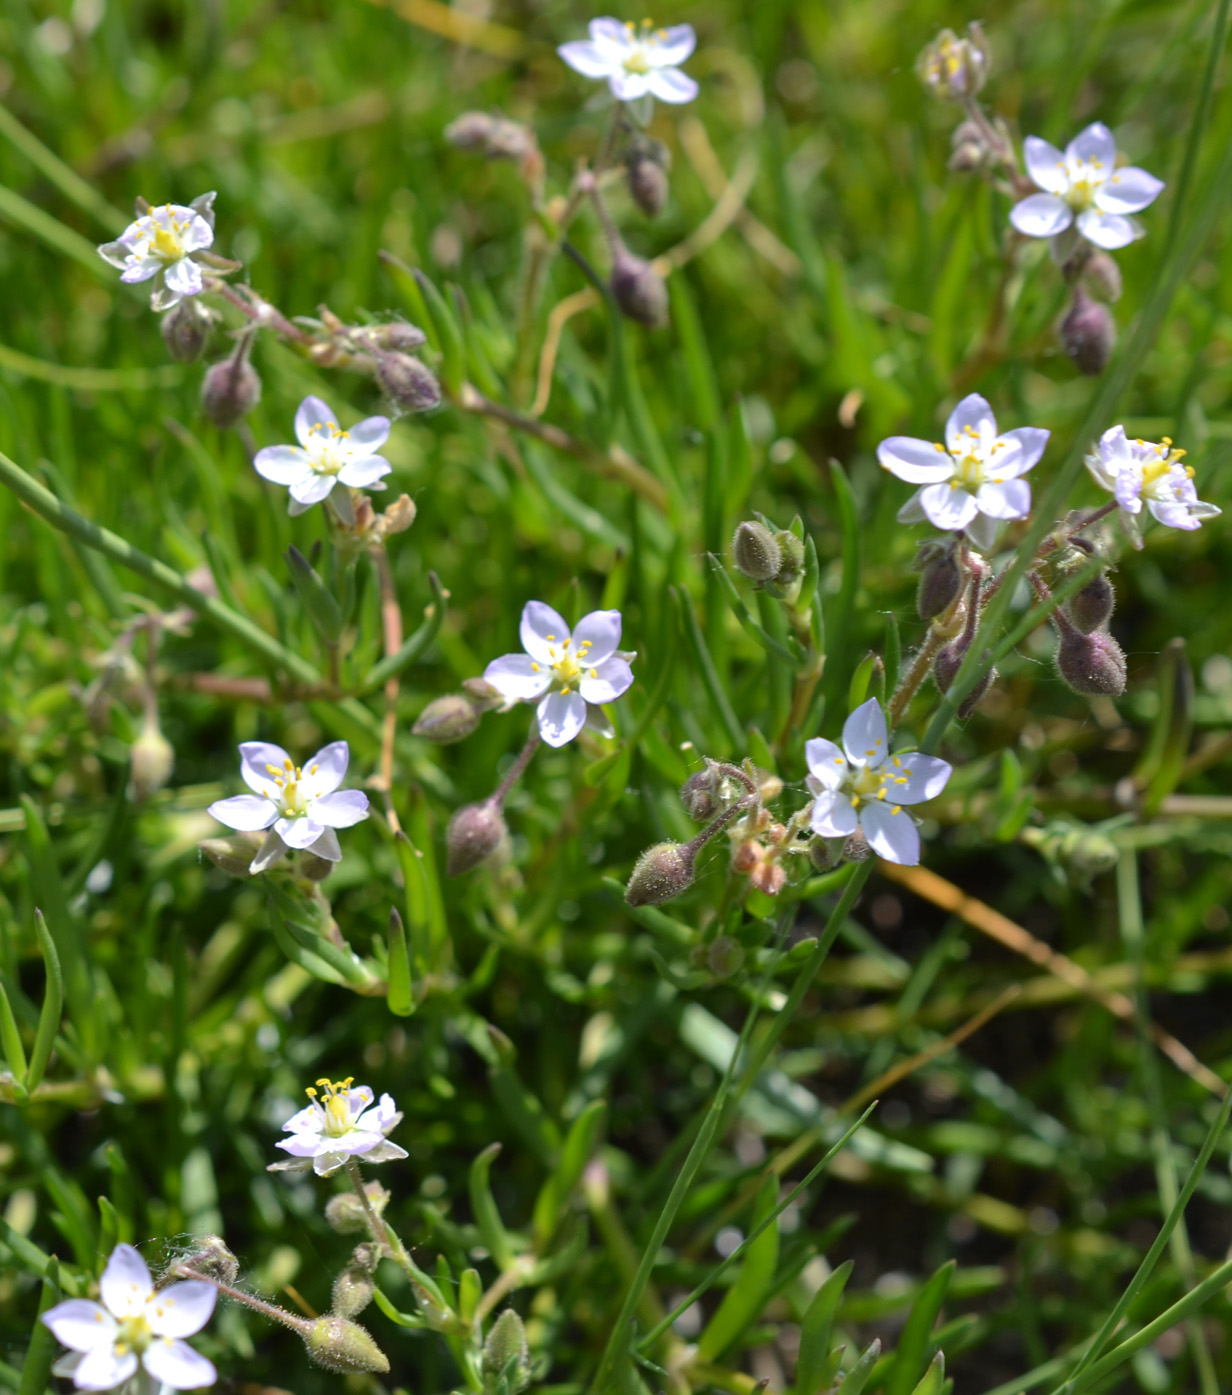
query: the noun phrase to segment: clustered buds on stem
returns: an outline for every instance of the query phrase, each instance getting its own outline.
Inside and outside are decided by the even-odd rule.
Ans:
[[[736,570],[759,586],[773,586],[783,591],[791,587],[803,574],[805,563],[805,547],[799,536],[790,529],[773,530],[761,520],[745,520],[738,525],[732,538],[732,560]]]

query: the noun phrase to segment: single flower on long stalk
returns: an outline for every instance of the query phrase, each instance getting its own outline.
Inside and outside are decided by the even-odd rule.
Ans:
[[[253,460],[255,470],[267,480],[288,487],[291,498],[288,513],[297,515],[330,496],[337,483],[352,488],[384,489],[380,482],[393,468],[378,452],[390,435],[390,420],[382,415],[366,418],[347,431],[340,426],[331,407],[320,398],[310,395],[304,399],[297,410],[294,426],[299,445],[275,445],[259,450]]]
[[[311,1103],[290,1118],[281,1127],[290,1135],[275,1145],[290,1154],[291,1158],[268,1166],[268,1171],[304,1171],[310,1168],[319,1176],[328,1176],[342,1168],[350,1158],[371,1164],[408,1157],[406,1151],[386,1138],[403,1118],[388,1092],[374,1105],[374,1092],[366,1085],[354,1086],[349,1078],[336,1083],[322,1078],[306,1090]]]
[[[1193,480],[1193,468],[1181,464],[1186,452],[1174,447],[1170,437],[1158,443],[1128,438],[1123,426],[1118,425],[1105,432],[1096,446],[1085,458],[1086,467],[1096,481],[1115,496],[1123,525],[1131,538],[1140,545],[1140,517],[1144,503],[1153,517],[1166,527],[1186,531],[1197,530],[1204,519],[1220,516],[1221,510],[1215,505],[1199,500]]]
[[[158,278],[151,297],[151,308],[156,311],[167,310],[184,298],[201,294],[205,282],[195,255],[209,249],[213,244],[215,216],[212,207],[216,194],[211,192],[199,197],[189,206],[168,203],[148,210],[127,227],[116,241],[100,245],[97,250],[104,260],[121,270],[121,280],[126,283],[138,283]]]
[[[585,77],[607,80],[612,93],[618,100],[629,102],[648,95],[670,104],[688,103],[698,95],[698,84],[678,68],[692,54],[696,41],[694,29],[686,23],[662,30],[645,21],[639,26],[607,17],[592,20],[589,25],[590,40],[572,41],[559,46],[557,51],[566,64]]]

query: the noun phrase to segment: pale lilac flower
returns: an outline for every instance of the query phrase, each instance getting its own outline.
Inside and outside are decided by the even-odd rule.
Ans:
[[[521,701],[538,701],[537,715],[542,739],[555,748],[569,743],[589,724],[608,736],[612,733],[599,707],[621,696],[634,681],[629,662],[636,655],[619,650],[622,623],[619,610],[595,611],[585,616],[572,634],[560,615],[541,601],[531,601],[524,606],[519,634],[526,654],[510,654],[489,663],[482,678],[502,695],[507,707]]]
[[[926,518],[942,531],[965,531],[980,549],[988,550],[993,544],[997,521],[1027,517],[1030,509],[1030,487],[1022,477],[1040,460],[1051,433],[1040,428],[1019,428],[999,435],[991,407],[983,397],[973,393],[958,403],[945,426],[945,444],[906,437],[890,437],[879,445],[877,453],[881,465],[902,480],[922,486],[898,513],[899,522],[916,522]]]
[[[640,27],[611,18],[597,18],[588,24],[590,39],[568,42],[558,47],[558,54],[572,69],[589,78],[607,80],[611,91],[617,99],[627,102],[649,95],[667,103],[680,104],[692,101],[698,94],[698,84],[678,68],[692,53],[696,42],[694,29],[686,23],[667,29],[655,29],[645,20]]]
[[[1140,547],[1140,516],[1144,500],[1153,517],[1167,527],[1188,531],[1199,529],[1202,519],[1220,516],[1221,509],[1198,499],[1192,478],[1193,468],[1180,464],[1186,451],[1174,448],[1169,437],[1157,443],[1127,437],[1123,426],[1116,426],[1105,432],[1092,452],[1087,455],[1085,464],[1096,481],[1115,496],[1126,531]]]
[[[337,482],[352,488],[385,488],[379,482],[393,467],[377,452],[390,436],[390,420],[382,415],[364,419],[348,431],[340,427],[331,408],[321,399],[311,395],[303,400],[295,416],[295,432],[300,445],[277,445],[258,450],[253,463],[258,473],[273,483],[288,486],[291,498],[288,512],[295,516],[330,495]],[[340,513],[348,514],[352,511],[343,503]]]
[[[270,1165],[268,1171],[305,1171],[310,1167],[319,1176],[328,1176],[342,1168],[350,1157],[370,1164],[407,1157],[408,1153],[385,1137],[402,1119],[389,1093],[383,1094],[378,1105],[373,1105],[374,1093],[367,1085],[354,1087],[351,1078],[338,1082],[322,1079],[316,1082],[322,1093],[312,1087],[307,1088],[311,1103],[281,1126],[291,1137],[277,1141],[276,1146],[292,1155],[291,1159]]]
[[[78,1389],[112,1390],[142,1370],[171,1390],[190,1390],[211,1386],[218,1376],[212,1363],[182,1340],[200,1331],[212,1315],[216,1298],[216,1288],[203,1281],[184,1281],[155,1292],[148,1267],[137,1250],[128,1244],[115,1246],[100,1281],[101,1304],[86,1299],[71,1299],[58,1304],[41,1317],[58,1340],[71,1350],[52,1367],[54,1374],[71,1376]]]
[[[1064,152],[1038,137],[1028,136],[1024,143],[1024,160],[1029,177],[1044,192],[1028,196],[1013,207],[1010,216],[1015,229],[1027,236],[1054,238],[1075,226],[1077,233],[1100,248],[1112,250],[1124,247],[1143,234],[1130,215],[1148,207],[1164,188],[1163,182],[1136,166],[1118,168],[1115,139],[1105,124],[1096,121],[1069,143]]]
[[[151,297],[151,308],[157,312],[169,309],[184,298],[200,294],[204,287],[202,272],[193,255],[211,247],[214,239],[214,191],[198,197],[190,206],[169,204],[153,208],[128,226],[117,241],[98,246],[98,252],[108,263],[121,269],[123,282],[134,283],[159,278]]]
[[[886,721],[877,699],[870,698],[849,715],[843,727],[843,748],[822,737],[807,741],[805,751],[810,773],[806,783],[815,797],[811,817],[811,829],[821,837],[848,837],[860,829],[872,850],[887,861],[916,866],[921,852],[915,821],[901,806],[918,804],[941,793],[953,770],[944,760],[916,752],[889,753]]]
[[[342,857],[335,829],[350,827],[368,817],[368,796],[358,790],[339,790],[350,760],[347,741],[336,741],[322,748],[303,767],[296,766],[286,751],[274,744],[250,741],[239,745],[242,779],[255,794],[236,796],[210,804],[208,813],[227,826],[238,831],[270,830],[248,869],[255,875],[267,869],[290,849],[305,849],[326,860],[337,863]]]

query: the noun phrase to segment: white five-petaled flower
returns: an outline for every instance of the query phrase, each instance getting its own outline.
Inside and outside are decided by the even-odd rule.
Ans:
[[[240,743],[241,775],[253,794],[236,796],[210,804],[208,812],[223,824],[240,831],[270,830],[248,869],[255,875],[267,869],[290,849],[306,849],[326,860],[337,863],[342,857],[335,829],[350,827],[368,817],[368,796],[358,790],[339,790],[350,760],[347,741],[336,741],[322,748],[303,767],[297,766],[283,748],[267,742]]]
[[[993,545],[997,521],[1026,517],[1030,508],[1030,487],[1021,477],[1039,461],[1050,435],[1047,430],[1027,427],[999,434],[989,402],[974,393],[959,402],[946,423],[944,444],[908,437],[890,437],[879,445],[877,453],[881,465],[902,480],[922,486],[897,515],[900,522],[916,522],[926,517],[938,528],[948,531],[964,531],[985,551]]]
[[[810,774],[806,781],[815,798],[811,818],[812,831],[823,837],[845,837],[861,829],[870,847],[885,860],[905,865],[917,865],[920,853],[919,835],[913,819],[901,806],[921,803],[941,793],[953,770],[944,760],[916,752],[890,754],[885,717],[876,698],[870,698],[849,715],[843,727],[843,748],[824,738],[809,739],[805,748]]]
[[[281,1126],[292,1136],[278,1141],[276,1146],[292,1155],[291,1159],[270,1165],[269,1171],[303,1171],[311,1167],[318,1176],[329,1176],[346,1164],[348,1158],[374,1163],[408,1157],[407,1151],[388,1141],[386,1136],[403,1118],[388,1093],[382,1095],[379,1104],[373,1105],[374,1093],[369,1086],[353,1086],[351,1077],[337,1083],[322,1078],[315,1083],[321,1088],[307,1087],[311,1103]]]
[[[542,601],[528,601],[521,616],[520,635],[525,653],[507,655],[488,664],[483,679],[500,693],[508,705],[521,701],[538,701],[537,716],[543,741],[556,748],[569,743],[588,723],[609,736],[611,731],[598,707],[621,696],[634,681],[629,662],[636,655],[619,650],[622,623],[619,610],[594,611],[582,618],[573,634],[561,616]]]
[[[211,192],[199,197],[189,206],[171,204],[155,207],[128,226],[117,241],[98,246],[99,254],[110,264],[121,269],[123,282],[134,283],[160,278],[151,296],[151,308],[156,311],[168,310],[183,298],[200,294],[204,285],[201,269],[192,255],[210,248],[213,242],[215,217],[212,206],[216,195]]]
[[[1180,464],[1186,451],[1174,448],[1171,439],[1165,438],[1159,443],[1127,438],[1124,427],[1119,425],[1106,431],[1085,461],[1087,468],[1100,485],[1114,494],[1126,532],[1140,545],[1140,516],[1144,500],[1153,517],[1167,527],[1188,531],[1199,529],[1202,519],[1220,515],[1220,508],[1198,499],[1191,468]]]
[[[1084,129],[1062,152],[1048,142],[1032,135],[1024,141],[1024,158],[1028,175],[1043,192],[1028,196],[1013,207],[1010,216],[1014,227],[1028,237],[1054,238],[1075,226],[1077,233],[1100,248],[1112,250],[1126,246],[1142,234],[1129,215],[1147,208],[1162,191],[1164,183],[1138,167],[1118,167],[1115,139],[1105,124],[1097,122]]]
[[[156,1291],[145,1261],[133,1246],[119,1243],[112,1253],[100,1281],[101,1304],[86,1299],[71,1299],[54,1306],[41,1318],[60,1342],[71,1350],[52,1367],[56,1375],[70,1375],[79,1389],[112,1390],[143,1369],[152,1378],[177,1391],[211,1386],[218,1376],[212,1363],[181,1339],[201,1331],[213,1312],[217,1290],[204,1281],[184,1281]]]
[[[328,404],[314,395],[304,399],[295,416],[295,432],[300,445],[277,445],[258,450],[253,463],[259,474],[274,483],[288,486],[291,497],[289,512],[295,516],[330,495],[336,483],[355,488],[385,488],[379,482],[393,467],[377,452],[390,436],[390,420],[383,416],[368,417],[349,430],[342,429]]]
[[[646,20],[640,27],[611,18],[597,18],[588,24],[590,39],[568,42],[558,47],[558,53],[569,66],[586,77],[607,80],[611,91],[618,100],[630,102],[649,95],[667,103],[680,104],[692,101],[698,94],[698,84],[678,68],[692,53],[696,42],[694,29],[686,23],[667,29],[656,29]]]

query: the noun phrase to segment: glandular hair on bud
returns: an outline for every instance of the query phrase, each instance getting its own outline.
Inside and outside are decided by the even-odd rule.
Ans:
[[[305,1337],[305,1342],[310,1359],[327,1370],[342,1374],[371,1372],[384,1373],[390,1369],[388,1359],[365,1328],[345,1317],[330,1314],[312,1323]]]
[[[529,1385],[531,1373],[528,1342],[522,1320],[514,1310],[510,1308],[504,1310],[496,1320],[484,1343],[481,1364],[481,1371],[485,1392],[503,1388],[510,1395],[517,1395]]]
[[[374,1284],[370,1273],[360,1268],[348,1267],[338,1274],[333,1284],[331,1310],[333,1314],[345,1318],[354,1318],[373,1300]]]
[[[694,881],[694,856],[687,846],[671,842],[664,842],[653,846],[643,853],[635,865],[626,888],[626,901],[631,906],[656,905],[668,901],[686,890]]]
[[[721,811],[719,792],[721,777],[710,765],[691,775],[681,787],[679,793],[682,805],[692,819],[700,823],[709,822]]]
[[[739,572],[759,584],[775,580],[783,565],[783,550],[772,531],[759,521],[747,520],[738,525],[733,536],[732,547],[733,564]]]
[[[1072,304],[1060,326],[1060,334],[1063,346],[1068,356],[1082,374],[1093,376],[1102,373],[1106,367],[1116,342],[1116,326],[1110,311],[1106,306],[1094,300],[1080,285],[1075,289]]]
[[[1120,696],[1126,688],[1127,670],[1125,655],[1119,644],[1109,634],[1101,632],[1085,634],[1067,622],[1061,626],[1060,642],[1056,654],[1056,665],[1061,678],[1076,693],[1087,696]]]
[[[450,822],[446,837],[447,855],[447,872],[450,877],[458,876],[477,866],[493,853],[507,834],[507,827],[499,806],[491,799],[462,807],[456,812]]]
[[[661,327],[667,323],[669,305],[666,283],[650,263],[619,246],[616,252],[610,283],[613,296],[622,312],[626,317],[649,328]]]
[[[197,845],[198,851],[227,875],[239,879],[249,879],[252,875],[249,868],[264,836],[238,833],[230,835],[200,840]]]
[[[948,692],[961,666],[970,643],[961,636],[941,647],[933,661],[933,678],[937,687],[943,694]],[[996,668],[991,668],[976,684],[959,705],[957,712],[959,719],[965,719],[971,715],[987,692],[996,676]]]
[[[1072,596],[1064,605],[1065,612],[1076,628],[1088,634],[1104,628],[1112,615],[1115,604],[1115,591],[1106,574],[1101,573]]]
[[[459,742],[475,731],[481,721],[482,709],[467,695],[459,693],[445,695],[432,701],[424,708],[412,729],[412,734],[441,745]]]
[[[361,1234],[369,1229],[364,1209],[357,1196],[349,1191],[331,1197],[325,1205],[324,1212],[327,1223],[338,1234]],[[378,1182],[373,1181],[365,1184],[365,1193],[375,1214],[381,1216],[390,1197],[390,1193]]]
[[[208,342],[212,326],[212,317],[207,309],[199,303],[197,297],[186,297],[180,301],[161,318],[160,330],[170,358],[177,362],[189,363],[196,362],[202,355]]]
[[[234,1283],[239,1273],[239,1262],[221,1237],[215,1234],[207,1234],[194,1238],[192,1251],[178,1263],[203,1277],[230,1285]]]
[[[409,354],[393,352],[382,352],[377,355],[375,375],[377,382],[397,412],[404,414],[422,412],[438,406],[442,399],[440,384],[430,369],[418,359]]]
[[[805,545],[798,536],[788,528],[774,534],[774,539],[780,548],[782,560],[779,568],[773,579],[778,586],[785,587],[789,586],[803,573],[805,562]]]
[[[202,409],[213,424],[221,429],[232,427],[257,405],[261,396],[261,380],[247,357],[233,357],[210,366],[205,375],[201,392]]]

